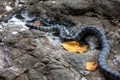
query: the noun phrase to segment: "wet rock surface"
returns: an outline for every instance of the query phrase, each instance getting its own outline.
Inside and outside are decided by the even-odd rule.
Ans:
[[[87,71],[85,68],[85,63],[88,61],[93,61],[97,62],[97,58],[99,53],[100,52],[98,47],[99,47],[98,41],[97,39],[92,37],[88,37],[86,40],[89,44],[90,45],[88,51],[83,54],[76,53],[72,53],[68,52],[61,47],[61,42],[58,36],[50,32],[45,32],[33,29],[29,29],[24,25],[26,21],[38,21],[43,25],[47,26],[55,24],[60,24],[65,26],[68,28],[73,28],[77,31],[80,28],[84,26],[84,27],[88,25],[95,25],[105,32],[106,36],[111,47],[111,51],[109,56],[107,59],[108,65],[114,69],[119,71],[120,69],[119,64],[120,66],[120,54],[119,56],[120,48],[120,30],[119,26],[111,24],[111,23],[107,18],[103,18],[103,17],[93,12],[87,12],[92,8],[91,5],[93,4],[88,4],[87,0],[73,0],[75,1],[67,0],[45,0],[41,1],[37,0],[26,1],[22,2],[22,0],[16,4],[23,4],[27,13],[21,11],[20,13],[16,13],[17,17],[17,18],[14,17],[6,22],[8,23],[1,22],[0,25],[0,80],[105,80],[105,78],[102,74],[99,69],[99,67],[94,71]],[[104,5],[108,3],[107,2],[103,5],[107,6],[111,6],[110,9],[106,9],[110,7],[105,8],[105,11],[109,10],[114,6],[108,5]],[[14,3],[14,1],[10,0],[9,3]],[[104,13],[107,14],[109,13]],[[73,15],[70,14],[75,14]]]

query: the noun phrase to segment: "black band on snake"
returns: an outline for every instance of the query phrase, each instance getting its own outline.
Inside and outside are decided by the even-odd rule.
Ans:
[[[101,70],[106,77],[110,80],[120,80],[120,74],[119,72],[114,70],[108,66],[107,67],[107,63],[106,59],[110,52],[110,48],[105,35],[99,28],[92,26],[85,27],[80,29],[78,32],[71,36],[66,36],[64,33],[64,27],[60,25],[56,25],[45,27],[47,26],[39,26],[41,27],[34,25],[36,24],[30,23],[26,23],[26,27],[27,26],[31,28],[37,29],[43,31],[57,31],[59,34],[60,39],[63,41],[78,40],[79,38],[79,40],[86,35],[92,34],[96,36],[98,39],[101,46],[101,50],[98,57],[98,63]]]

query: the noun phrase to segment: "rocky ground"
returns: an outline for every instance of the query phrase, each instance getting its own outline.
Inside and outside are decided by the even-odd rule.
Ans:
[[[99,10],[95,9],[95,7],[93,7],[93,0],[90,2],[83,0],[47,0],[43,1],[39,0],[29,0],[31,1],[23,0],[0,0],[1,11],[0,12],[0,22],[1,20],[0,27],[0,80],[105,80],[105,78],[102,74],[99,69],[99,67],[94,71],[87,71],[85,68],[85,63],[88,61],[93,61],[97,62],[97,58],[99,51],[100,50],[95,48],[91,49],[91,46],[88,51],[83,54],[73,53],[71,53],[63,49],[59,37],[50,32],[45,32],[33,29],[29,29],[28,27],[24,25],[26,21],[32,21],[36,20],[40,22],[42,26],[43,25],[44,25],[48,26],[52,24],[60,24],[68,27],[69,28],[74,28],[77,32],[77,29],[81,27],[81,26],[94,25],[98,26],[101,30],[105,32],[107,38],[111,48],[110,54],[107,59],[108,65],[114,69],[118,71],[120,71],[120,53],[119,55],[120,49],[120,36],[119,17],[116,18],[116,15],[111,15],[112,13],[108,16],[112,16],[109,18],[102,15],[100,14],[102,13],[106,15],[109,13],[105,13],[104,9],[103,10],[100,6]],[[98,46],[95,38],[90,37],[87,41],[91,41],[94,45]],[[109,7],[105,8],[105,9],[109,10]],[[99,12],[101,9],[103,12]],[[110,5],[111,4],[105,6],[112,6]],[[13,13],[17,15],[12,15]],[[114,20],[114,25],[113,23]]]

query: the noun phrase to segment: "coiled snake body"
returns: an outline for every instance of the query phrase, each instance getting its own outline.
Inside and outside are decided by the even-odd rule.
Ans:
[[[80,29],[78,32],[71,36],[66,36],[64,33],[64,27],[60,25],[56,25],[45,27],[47,26],[39,26],[41,27],[34,25],[36,24],[30,23],[26,23],[26,27],[27,26],[31,28],[37,29],[43,31],[57,31],[59,34],[60,39],[63,41],[77,40],[81,40],[81,38],[85,36],[90,34],[95,35],[98,39],[101,46],[101,50],[98,57],[98,63],[101,70],[106,77],[110,80],[120,80],[120,73],[117,71],[116,71],[109,67],[107,65],[106,57],[108,56],[110,52],[110,48],[105,35],[99,28],[92,26],[85,27]]]

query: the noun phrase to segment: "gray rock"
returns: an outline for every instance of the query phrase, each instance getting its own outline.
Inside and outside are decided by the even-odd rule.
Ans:
[[[33,69],[31,69],[30,71],[29,69],[28,76],[29,80],[47,80],[47,79],[44,75],[37,71]]]
[[[33,68],[37,71],[43,73],[46,71],[46,65],[39,61],[39,62],[36,63]]]
[[[96,25],[101,26],[99,28],[102,26],[98,18],[96,17],[91,17],[85,16],[81,16],[79,22],[76,23],[80,23],[82,26],[86,27],[87,26],[91,26],[89,25],[94,26],[98,26]],[[79,24],[79,26],[80,26],[80,25]]]
[[[97,56],[99,52],[100,51],[94,50],[93,51],[89,51],[85,53],[80,55],[81,54],[75,53],[65,53],[64,56],[68,62],[69,63],[75,67],[75,69],[76,69],[81,73],[84,75],[89,73],[86,72],[85,65],[87,61],[96,61],[97,60]]]
[[[82,55],[80,55],[76,53],[65,53],[65,55],[64,55],[67,61],[77,69],[80,70],[85,70],[84,67],[86,61],[86,57]]]
[[[44,56],[40,50],[36,50],[32,53],[29,53],[32,55],[36,57],[36,58],[40,58],[40,59],[44,58]]]
[[[100,72],[97,70],[90,72],[85,70],[85,62],[90,61],[97,61],[98,51],[91,52],[91,51],[88,52],[83,54],[69,53],[62,50],[61,46],[52,44],[44,37],[44,33],[41,31],[33,29],[29,31],[30,30],[23,29],[21,25],[17,26],[19,25],[13,24],[7,26],[10,27],[7,31],[4,31],[0,32],[0,39],[5,43],[14,44],[9,46],[7,45],[9,44],[4,44],[4,46],[10,47],[10,52],[9,52],[7,57],[11,56],[10,57],[10,59],[14,62],[10,62],[12,63],[16,66],[21,66],[19,67],[27,68],[27,71],[23,69],[10,68],[0,70],[0,80],[5,80],[4,77],[8,80],[83,80],[90,79],[95,80],[93,79],[100,80],[105,80],[101,76],[101,74],[97,74]],[[68,22],[66,23],[70,24],[69,20],[73,19],[73,22],[76,21],[76,23],[81,23],[83,27],[83,25],[99,25],[101,28],[101,21],[103,21],[95,17],[96,15],[93,14],[89,15],[79,16],[75,16],[69,15],[71,16],[66,15],[66,18],[64,15],[66,14],[62,14],[61,10],[62,11],[67,14],[72,13],[74,14],[78,14],[83,13],[91,9],[91,4],[92,4],[96,7],[92,7],[99,12],[106,14],[106,15],[109,14],[109,16],[115,16],[120,12],[114,12],[115,11],[114,7],[119,6],[117,5],[111,4],[110,0],[104,0],[106,1],[100,0],[92,0],[97,2],[95,4],[87,2],[89,0],[62,0],[58,1],[56,0],[42,1],[38,0],[37,4],[36,1],[33,1],[35,5],[31,7],[30,7],[31,12],[35,13],[38,12],[37,16],[39,16],[44,20],[50,22],[50,20],[54,22],[58,20],[63,22],[57,22],[61,24]],[[106,22],[102,23],[107,25],[102,29],[106,29],[107,33],[107,37],[109,38],[112,47],[110,48],[114,49],[115,53],[114,55],[120,52],[119,48],[120,40],[120,31],[118,28],[110,27],[108,27],[112,25],[110,24],[106,24]],[[3,58],[3,56],[1,56],[2,52],[1,51],[0,57]],[[85,77],[81,78],[81,75]],[[11,31],[12,32],[14,33],[12,35]],[[114,47],[113,43],[114,44],[116,45]],[[99,2],[102,1],[103,3]],[[113,10],[113,12],[112,13],[112,8]],[[2,45],[0,48],[3,47]],[[54,40],[53,43],[55,43]],[[5,63],[7,62],[2,62]],[[31,2],[30,5],[31,6]]]
[[[50,0],[52,1],[48,0],[50,1],[45,1],[43,4],[47,5],[50,9],[59,10],[63,9],[64,10],[65,9],[63,5],[62,6],[63,2],[64,1],[58,1]]]
[[[27,76],[27,74],[23,74],[21,75],[14,80],[29,80]]]
[[[31,31],[35,37],[37,37],[44,36],[44,32],[39,31],[41,30],[31,29]]]
[[[32,68],[33,66],[37,61],[37,59],[27,54],[25,54],[15,59],[16,62],[20,65],[25,68]]]
[[[54,69],[56,70],[52,70],[51,73],[53,79],[51,80],[80,80],[80,77],[78,73],[75,73],[71,71],[68,69]]]
[[[0,75],[6,79],[4,80],[12,80],[18,76],[19,76],[25,72],[26,70],[27,69],[13,67],[12,67],[5,69],[1,70],[1,71]]]
[[[12,44],[16,43],[20,40],[21,40],[22,37],[21,34],[14,34],[10,33],[1,40],[5,43]]]
[[[21,32],[29,29],[29,28],[25,26],[25,24],[22,21],[18,23],[18,22],[14,21],[14,19],[13,19],[13,24],[12,21],[11,22],[7,23],[7,25],[5,27],[6,30],[13,31],[13,32],[15,31],[19,33],[19,32]],[[4,23],[2,23],[4,25]],[[15,17],[14,17],[15,18]],[[17,19],[17,18],[16,19]]]
[[[0,42],[2,42],[3,37],[4,36],[0,35]]]
[[[81,80],[88,80],[84,77],[83,76]]]
[[[40,39],[30,39],[29,43],[33,46],[38,46],[40,41],[38,40]]]
[[[91,9],[90,5],[89,5],[87,0],[64,0],[64,1],[63,5],[71,10],[71,13],[76,14],[84,13],[85,12]]]
[[[19,49],[15,49],[11,48],[13,49],[8,50],[8,52],[12,57],[14,59],[22,55],[22,53]]]
[[[23,35],[23,37],[33,37],[33,34],[28,30],[26,30],[19,33]]]
[[[120,14],[120,4],[119,6],[120,2],[119,0],[91,0],[93,1],[93,5],[91,6],[94,6],[95,10],[99,12],[100,13],[105,14],[105,15],[118,18],[118,16],[120,16],[119,12]]]
[[[36,12],[41,14],[38,14],[38,15],[47,13],[46,12],[46,8],[40,0],[39,2],[38,2],[34,5],[33,6],[29,6],[29,11],[31,14]]]
[[[35,42],[33,46],[33,42],[32,45],[30,41],[35,40],[33,39],[24,38],[22,39],[17,43],[13,46],[23,49],[24,50],[26,50],[31,51],[35,49],[38,44],[36,43]]]
[[[46,65],[46,67],[49,69],[47,70],[51,72],[49,73],[52,79],[53,80],[79,80],[81,77],[79,73],[74,69],[66,62],[61,58],[62,59],[55,59],[49,56],[50,57],[44,57],[47,59],[48,58],[49,61]]]

